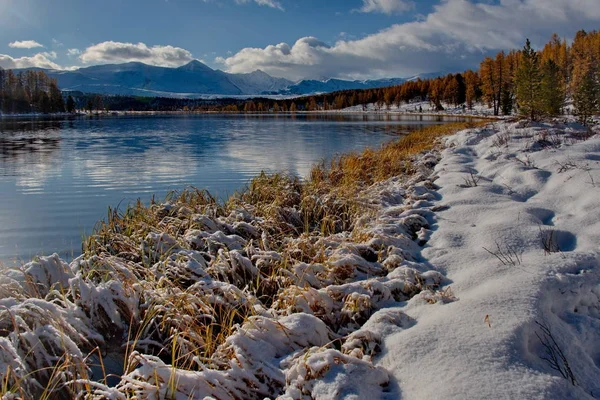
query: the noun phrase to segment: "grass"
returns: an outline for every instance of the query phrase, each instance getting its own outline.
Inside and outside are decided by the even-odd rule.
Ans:
[[[193,188],[170,193],[162,204],[153,200],[148,206],[139,201],[122,210],[109,208],[107,218],[97,224],[93,234],[84,240],[82,258],[77,265],[78,286],[73,286],[64,293],[61,303],[80,310],[94,323],[94,327],[106,340],[126,338],[126,345],[121,350],[125,359],[124,372],[130,372],[137,366],[136,355],[141,353],[158,357],[174,369],[223,368],[226,362],[218,357],[228,338],[251,321],[257,310],[274,308],[281,313],[296,300],[316,291],[307,284],[309,277],[314,287],[351,282],[357,273],[355,266],[337,266],[329,260],[338,240],[331,235],[342,234],[359,241],[372,239],[362,228],[363,220],[373,212],[373,206],[365,202],[371,186],[394,177],[408,177],[418,172],[417,155],[438,146],[438,139],[462,129],[482,125],[486,122],[469,122],[433,126],[409,134],[380,148],[342,155],[329,162],[315,165],[306,181],[284,174],[261,174],[253,179],[246,189],[221,203],[207,192]],[[69,356],[65,347],[64,356],[48,367],[55,368],[46,379],[39,382],[48,396],[68,395],[74,387],[66,377],[86,377],[85,365]],[[365,319],[372,307],[365,297],[340,298],[339,310],[345,321],[331,321],[330,326],[334,330]],[[17,378],[9,378],[9,371],[0,383],[2,394],[14,390]],[[81,343],[82,348],[89,353],[110,346],[105,343]],[[293,268],[302,263],[315,267],[317,272],[306,270],[300,272]],[[176,383],[174,373],[168,383],[169,394],[174,396]],[[382,260],[386,249],[379,249],[375,256]],[[86,387],[76,386],[89,391],[102,383]],[[15,341],[19,341],[19,332],[15,330]],[[50,294],[44,300],[56,301]],[[316,299],[312,306],[321,307]]]

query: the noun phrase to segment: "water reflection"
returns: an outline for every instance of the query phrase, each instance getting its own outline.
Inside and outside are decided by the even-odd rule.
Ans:
[[[162,115],[142,117],[89,118],[43,121],[0,121],[0,250],[0,261],[12,263],[16,260],[26,261],[35,255],[57,251],[65,258],[79,254],[82,235],[89,234],[96,221],[104,217],[107,207],[125,203],[141,198],[147,202],[154,193],[160,199],[171,189],[181,189],[189,185],[207,189],[223,198],[244,186],[248,180],[262,170],[271,171],[283,170],[302,176],[307,175],[313,163],[340,153],[379,145],[397,136],[426,124],[446,122],[435,118],[405,117],[390,115],[299,115],[167,116]]]

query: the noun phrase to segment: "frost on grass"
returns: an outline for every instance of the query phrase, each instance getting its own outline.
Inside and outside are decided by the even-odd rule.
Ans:
[[[443,275],[418,261],[421,246],[427,242],[434,217],[432,207],[436,188],[429,177],[440,156],[434,151],[425,152],[418,158],[402,158],[395,167],[391,150],[385,165],[389,177],[383,179],[377,158],[370,153],[360,159],[349,156],[338,161],[346,169],[314,169],[310,185],[283,175],[259,175],[245,192],[221,205],[203,191],[191,190],[170,196],[163,204],[135,204],[122,214],[112,210],[93,236],[86,240],[84,254],[68,265],[55,255],[40,258],[19,269],[6,271],[1,277],[0,368],[4,393],[25,398],[71,398],[77,395],[100,399],[151,398],[218,398],[249,399],[281,396],[286,399],[333,398],[377,398],[390,386],[390,374],[372,362],[381,349],[380,321],[394,321],[398,327],[409,325],[400,311],[383,315],[379,312],[406,301],[424,291],[435,291],[443,282]],[[118,373],[102,360],[107,357],[123,361],[123,373]],[[419,150],[427,150],[427,145],[417,144]]]

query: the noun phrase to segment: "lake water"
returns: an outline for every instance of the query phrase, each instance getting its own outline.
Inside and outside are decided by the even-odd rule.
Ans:
[[[125,208],[126,204],[140,198],[147,203],[153,194],[160,200],[171,190],[180,190],[189,185],[208,190],[218,197],[224,198],[245,186],[251,178],[261,171],[285,171],[305,177],[313,163],[340,153],[376,146],[424,125],[456,121],[456,118],[372,115],[187,116],[164,116],[84,118],[48,121],[0,121],[0,262],[9,265],[27,262],[34,256],[56,252],[68,260],[80,254],[82,237],[91,233],[96,222],[106,216],[108,206]]]

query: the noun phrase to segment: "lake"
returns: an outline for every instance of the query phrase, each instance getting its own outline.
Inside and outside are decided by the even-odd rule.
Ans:
[[[424,125],[458,121],[454,118],[389,115],[164,115],[148,116],[88,117],[46,121],[38,120],[0,120],[0,262],[6,265],[21,264],[35,256],[56,252],[68,260],[80,254],[82,237],[91,233],[96,222],[105,217],[109,206],[124,209],[127,203],[140,198],[147,203],[154,194],[160,200],[171,190],[180,190],[190,185],[207,190],[222,199],[242,188],[260,171],[284,171],[306,177],[312,164],[340,153],[377,146]]]

